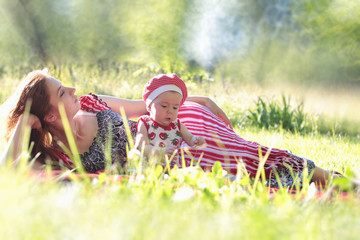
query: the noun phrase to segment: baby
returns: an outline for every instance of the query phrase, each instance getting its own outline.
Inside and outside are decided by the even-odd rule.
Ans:
[[[140,150],[145,142],[144,156],[152,156],[154,155],[163,157],[166,153],[170,159],[175,150],[178,150],[170,162],[170,166],[179,165],[179,151],[182,139],[191,147],[197,147],[204,146],[206,143],[204,138],[199,136],[193,136],[183,124],[177,118],[179,107],[183,104],[187,97],[187,89],[185,84],[176,74],[170,74],[166,75],[159,75],[150,80],[144,87],[143,96],[149,115],[144,115],[139,118],[137,124],[137,131],[135,147]]]

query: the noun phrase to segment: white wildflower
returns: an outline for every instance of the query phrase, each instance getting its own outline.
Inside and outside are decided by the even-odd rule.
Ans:
[[[222,194],[229,189],[228,188],[227,186],[224,186],[219,189],[219,193]]]
[[[176,202],[185,201],[195,196],[195,192],[192,188],[188,187],[184,187],[184,188],[179,189],[174,195],[172,199]]]

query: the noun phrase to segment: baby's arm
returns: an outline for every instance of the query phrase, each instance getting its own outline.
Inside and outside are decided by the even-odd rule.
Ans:
[[[180,132],[181,136],[186,143],[191,147],[199,147],[206,144],[206,143],[205,139],[201,136],[195,136],[191,134],[184,124],[180,123]]]
[[[164,154],[166,149],[158,147],[152,145],[148,137],[148,134],[147,129],[144,122],[143,121],[139,121],[138,126],[135,144],[135,148],[137,149],[141,152],[144,144],[144,155],[148,157],[154,155],[160,156]]]

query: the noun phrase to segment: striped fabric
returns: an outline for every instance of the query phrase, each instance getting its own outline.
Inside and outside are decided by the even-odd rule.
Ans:
[[[254,142],[244,140],[205,107],[193,102],[185,102],[179,109],[178,117],[191,133],[198,136],[203,136],[207,143],[206,148],[196,149],[190,149],[184,155],[186,164],[188,167],[193,159],[196,164],[200,158],[200,166],[205,169],[210,169],[216,161],[221,162],[223,168],[232,174],[236,174],[238,164],[241,160],[245,165],[246,169],[250,176],[255,176],[257,170],[259,165],[259,147],[264,157],[269,149]],[[286,150],[272,149],[264,167],[266,176],[269,176],[273,168],[277,169],[278,166],[290,165],[295,172],[303,171],[304,165],[300,162],[294,160],[299,157],[289,154]],[[91,112],[101,111],[110,109],[105,102],[102,102],[96,95],[90,94],[79,98],[82,109]],[[59,155],[59,159],[68,165],[73,165],[70,159],[66,154],[56,151]],[[181,146],[189,148],[184,141]]]
[[[190,152],[196,163],[202,154],[203,154],[199,165],[204,169],[211,168],[216,161],[220,161],[224,169],[233,174],[236,174],[237,170],[237,166],[240,160],[244,163],[248,172],[251,176],[255,175],[259,165],[259,147],[262,152],[262,156],[265,156],[269,149],[254,142],[247,141],[239,136],[206,108],[196,103],[186,101],[179,111],[178,117],[181,121],[188,129],[192,134],[204,137],[207,143],[207,147],[203,149],[190,149]],[[272,149],[264,167],[266,175],[268,176],[273,168],[283,164],[283,159],[288,159],[289,156],[287,151],[276,149]],[[188,153],[185,157],[187,166],[191,163],[191,157]],[[299,165],[299,170],[303,170],[303,167]],[[183,142],[183,147],[187,147],[186,143]],[[288,165],[292,166],[293,165],[290,160]]]
[[[60,165],[63,166],[70,168],[73,168],[75,165],[68,155],[67,154],[56,149],[53,149],[53,150],[56,154],[58,156],[58,160]]]

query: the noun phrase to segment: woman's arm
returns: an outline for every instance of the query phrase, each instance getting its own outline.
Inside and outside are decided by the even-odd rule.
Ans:
[[[131,100],[114,97],[110,96],[101,95],[97,96],[103,101],[114,111],[120,114],[120,108],[123,107],[125,112],[128,119],[135,118],[136,118],[147,113],[146,106],[143,100]]]
[[[24,134],[23,127],[24,121],[24,117],[22,114],[19,119],[17,124],[7,145],[5,150],[2,155],[0,159],[0,165],[4,164],[6,160],[11,158],[11,159],[15,161],[20,156],[22,148],[21,144],[25,143],[24,142]],[[39,119],[35,115],[31,114],[30,114],[27,121],[27,125],[32,129],[41,129],[41,123]]]
[[[147,113],[145,102],[142,100],[131,100],[114,97],[110,96],[101,95],[97,96],[104,101],[114,112],[120,113],[120,107],[124,108],[127,118],[131,119],[132,118],[136,118]],[[228,126],[232,129],[232,125],[230,121],[222,110],[222,109],[217,106],[215,102],[213,102],[210,98],[201,96],[188,96],[187,101],[195,102],[209,108],[210,111],[218,117]]]
[[[187,101],[190,101],[195,102],[204,106],[208,108],[212,113],[218,117],[228,126],[232,129],[232,124],[231,122],[221,108],[217,106],[217,104],[208,97],[198,96],[189,96],[188,98],[187,96]]]

